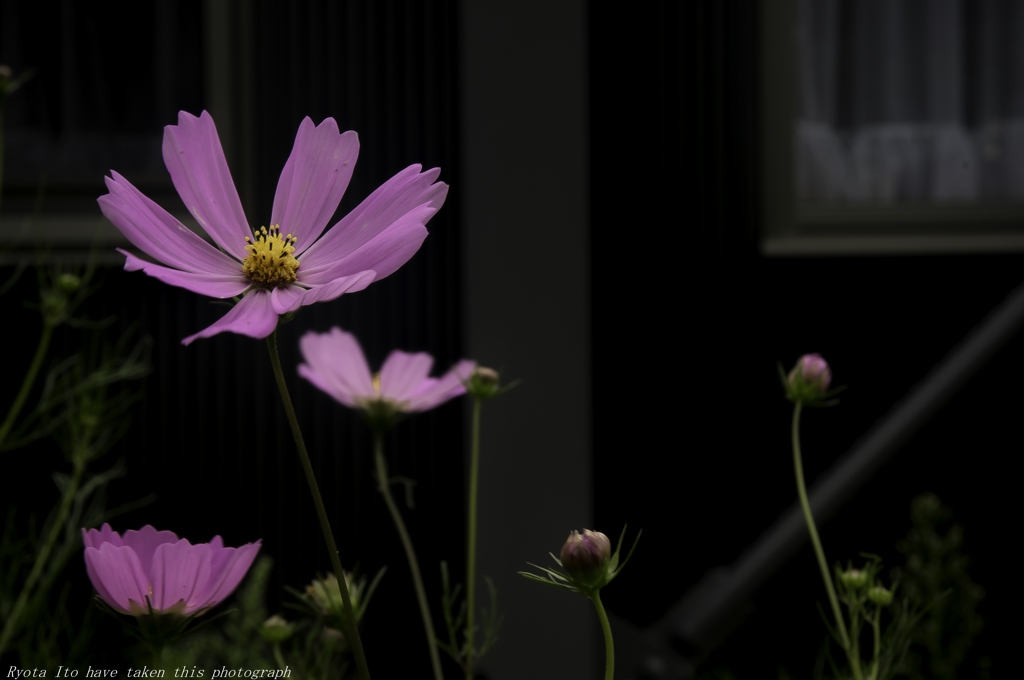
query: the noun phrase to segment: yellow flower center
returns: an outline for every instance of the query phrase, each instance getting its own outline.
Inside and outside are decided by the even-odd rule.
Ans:
[[[290,283],[296,281],[296,272],[301,263],[292,256],[295,251],[296,238],[289,234],[282,238],[279,224],[268,229],[263,226],[257,233],[255,243],[248,237],[244,238],[248,244],[244,249],[250,253],[242,262],[243,273],[252,281],[271,288],[281,284]]]
[[[380,382],[380,374],[379,372],[372,375],[372,384],[374,392],[374,396],[380,400],[381,395]]]

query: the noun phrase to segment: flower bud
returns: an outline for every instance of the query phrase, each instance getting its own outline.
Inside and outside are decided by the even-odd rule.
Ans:
[[[260,627],[259,632],[262,637],[269,642],[274,643],[280,643],[290,638],[295,631],[295,626],[277,614],[267,619]]]
[[[306,594],[324,616],[335,616],[341,619],[345,618],[345,611],[338,581],[335,575],[331,573],[325,578],[315,580],[306,587]],[[349,574],[345,574],[346,582],[350,589],[350,595],[352,582]]]
[[[474,370],[473,377],[482,385],[497,385],[499,381],[499,374],[495,370],[488,367],[483,367],[479,366]]]
[[[873,586],[868,591],[867,595],[869,600],[875,604],[881,606],[887,606],[891,604],[893,600],[893,593],[882,586]]]
[[[484,399],[491,397],[498,393],[499,389],[499,373],[493,369],[487,367],[477,366],[473,371],[465,382],[468,393],[477,398]]]
[[[342,645],[345,641],[345,635],[338,629],[327,626],[323,630],[323,638],[328,644],[335,645]]]
[[[793,402],[808,405],[819,405],[822,398],[827,396],[829,386],[831,382],[831,371],[826,361],[818,354],[808,354],[802,356],[787,376],[782,373],[781,364],[779,370],[788,399]]]
[[[82,283],[80,277],[72,273],[61,273],[57,280],[59,287],[68,293],[74,293],[79,289]]]
[[[831,371],[826,361],[818,354],[808,354],[802,356],[789,374],[789,380],[792,384],[799,377],[805,384],[815,386],[819,395],[825,394],[831,381]]]
[[[867,585],[869,575],[866,571],[855,569],[848,569],[840,574],[840,580],[847,590],[852,591],[857,591]]]
[[[603,585],[607,575],[607,563],[611,555],[610,541],[607,536],[602,533],[584,529],[582,534],[576,531],[572,531],[562,548],[560,556],[563,567],[568,575],[585,587],[591,587]]]

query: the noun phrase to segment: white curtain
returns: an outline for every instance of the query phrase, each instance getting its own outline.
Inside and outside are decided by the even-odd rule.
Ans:
[[[799,0],[799,109],[796,132],[797,198],[806,201],[906,202],[937,201],[1024,200],[1024,3],[1020,0]]]

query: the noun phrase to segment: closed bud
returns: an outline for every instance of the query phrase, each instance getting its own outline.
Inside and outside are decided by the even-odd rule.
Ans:
[[[279,615],[274,615],[267,619],[262,625],[259,630],[260,635],[269,642],[274,643],[280,643],[290,638],[295,631],[295,626],[287,621]]]
[[[326,642],[332,645],[339,645],[345,642],[345,635],[338,629],[330,627],[325,627],[323,630],[323,637]]]
[[[808,354],[802,356],[789,374],[789,379],[791,383],[799,378],[808,385],[812,385],[816,388],[819,395],[825,394],[831,381],[831,371],[826,361],[818,354]]]
[[[500,389],[498,372],[491,368],[478,366],[473,370],[465,384],[468,393],[479,399],[485,399],[493,396],[498,393]]]
[[[855,569],[848,569],[840,574],[840,579],[843,585],[850,591],[857,591],[867,585],[869,576],[866,571]]]
[[[572,531],[561,550],[560,559],[567,574],[584,587],[600,587],[607,579],[607,563],[611,556],[610,542],[607,536],[602,533],[584,529],[582,534],[576,531]]]
[[[790,401],[807,405],[817,405],[821,403],[821,399],[827,396],[832,377],[830,368],[825,360],[818,354],[806,354],[799,359],[788,375],[783,375],[781,365],[779,369],[787,397]]]
[[[867,595],[869,600],[875,604],[881,606],[887,606],[891,604],[893,600],[893,593],[882,586],[873,586],[868,591]]]
[[[72,273],[63,273],[58,277],[57,282],[61,289],[68,293],[73,293],[77,291],[81,285],[81,278]]]
[[[493,369],[486,367],[482,367],[478,366],[474,371],[473,376],[481,385],[496,385],[499,381],[499,374]]]

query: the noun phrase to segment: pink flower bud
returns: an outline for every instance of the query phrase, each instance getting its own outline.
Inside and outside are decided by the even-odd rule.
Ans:
[[[560,556],[563,568],[569,576],[586,586],[594,586],[603,585],[606,575],[608,561],[611,555],[611,548],[609,538],[602,533],[584,529],[582,534],[574,530],[570,534],[562,548]]]
[[[831,372],[827,362],[817,353],[802,356],[789,374],[789,380],[791,384],[800,379],[807,385],[815,386],[819,395],[823,395],[828,389],[831,379]]]

